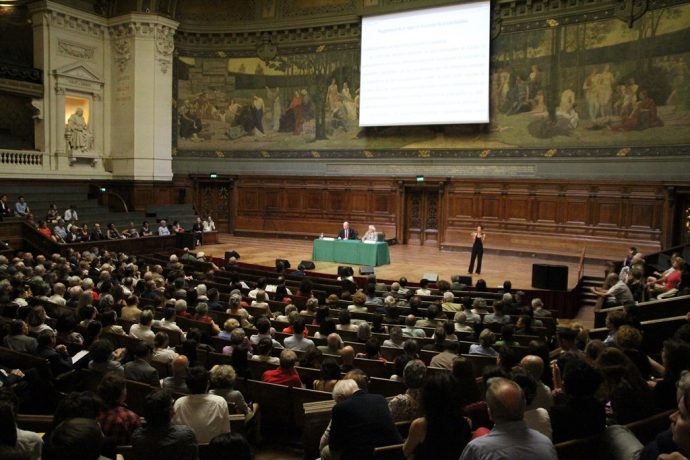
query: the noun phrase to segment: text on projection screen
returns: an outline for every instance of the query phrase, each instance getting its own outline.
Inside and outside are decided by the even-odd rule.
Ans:
[[[488,123],[489,116],[490,2],[480,2],[453,6],[362,18],[362,32],[360,105],[359,126],[375,126]]]

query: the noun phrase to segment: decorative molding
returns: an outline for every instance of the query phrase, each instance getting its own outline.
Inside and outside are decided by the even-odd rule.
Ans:
[[[80,59],[91,60],[93,59],[95,52],[95,48],[86,46],[80,44],[58,39],[58,53],[65,56],[68,56]]]
[[[246,49],[256,53],[256,49],[266,38],[270,39],[271,43],[280,48],[327,44],[332,45],[345,42],[358,42],[361,35],[361,26],[357,23],[346,23],[327,26],[292,29],[248,32],[202,33],[179,31],[175,34],[176,47],[183,52],[193,50],[213,48],[214,52],[232,49],[233,50]]]
[[[96,94],[101,92],[104,84],[103,79],[93,70],[85,64],[78,63],[62,67],[53,71],[56,81],[56,90],[59,91],[63,88],[68,87],[75,88],[79,88],[92,94]]]
[[[91,20],[84,16],[80,15],[74,15],[67,11],[51,9],[44,16],[50,26],[64,29],[69,31],[87,35],[101,39],[107,35],[107,28],[105,24]]]
[[[43,97],[43,84],[4,78],[0,78],[0,90],[12,94],[20,94],[35,97]]]
[[[347,150],[318,150],[318,159],[315,158],[313,150],[298,151],[280,150],[263,151],[243,150],[187,150],[177,149],[175,158],[254,159],[310,159],[314,160],[355,159],[363,161],[370,159],[383,160],[406,159],[417,159],[423,162],[438,159],[471,159],[488,161],[499,159],[535,159],[541,161],[556,161],[560,159],[576,159],[621,158],[621,162],[628,158],[650,158],[687,156],[690,149],[690,145],[675,145],[671,146],[583,148],[543,149],[429,149]]]

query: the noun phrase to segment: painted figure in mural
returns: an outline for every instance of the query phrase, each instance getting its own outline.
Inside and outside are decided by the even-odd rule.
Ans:
[[[271,127],[274,132],[278,132],[280,127],[280,120],[282,113],[282,104],[280,96],[280,92],[278,88],[272,90],[266,86],[267,98],[272,101],[271,105],[272,109],[271,122],[272,120]]]
[[[327,90],[327,98],[328,110],[332,112],[332,111],[336,110],[339,104],[339,96],[338,87],[335,79],[333,79]]]
[[[295,90],[289,108],[292,112],[294,121],[293,134],[297,135],[301,134],[303,127],[304,120],[303,115],[303,102],[299,90]]]
[[[264,104],[264,99],[257,95],[253,95],[253,101],[251,107],[251,113],[255,130],[255,134],[264,134],[263,122]]]
[[[542,89],[542,72],[537,64],[532,64],[529,76],[529,92],[530,96],[536,95],[538,91]]]
[[[650,128],[664,126],[664,123],[658,116],[656,103],[646,90],[641,90],[639,94],[640,99],[630,116],[622,120],[621,124],[611,128],[617,131],[623,131],[644,130]]]
[[[354,100],[352,96],[347,82],[344,82],[342,89],[340,94],[342,98],[342,103],[344,106],[349,120],[355,120],[357,116],[357,112]]]
[[[571,89],[567,89],[562,92],[561,97],[560,104],[556,111],[557,123],[556,121],[557,126],[562,133],[577,128],[579,121],[579,114],[576,110],[575,99],[575,92]]]
[[[83,110],[80,106],[68,119],[68,121],[65,133],[69,146],[72,151],[80,151],[84,152],[90,150],[92,146],[93,137],[83,116]]]
[[[504,108],[504,112],[507,115],[512,115],[530,110],[531,105],[529,101],[529,85],[527,81],[523,80],[522,76],[515,74],[515,82],[508,94]]]
[[[232,126],[235,124],[237,116],[240,110],[241,106],[235,99],[231,99],[229,104],[225,113],[225,122]]]
[[[510,71],[507,67],[503,67],[499,74],[499,88],[498,107],[503,107],[508,96],[510,89],[510,79],[511,75]]]
[[[192,111],[188,101],[185,101],[180,108],[179,113],[179,134],[181,138],[198,140],[198,133],[200,133],[202,129],[202,125],[201,121]]]
[[[614,74],[611,72],[609,64],[605,64],[601,73],[599,74],[597,95],[599,99],[599,105],[602,118],[603,117],[610,117],[612,113],[612,98],[615,80]]]
[[[626,84],[622,85],[622,100],[618,114],[619,114],[621,118],[625,118],[629,116],[633,111],[636,105],[638,96],[638,92],[639,86],[635,82],[634,78],[629,78]]]
[[[587,77],[583,85],[583,89],[585,93],[585,97],[587,102],[588,108],[589,119],[593,121],[597,117],[599,110],[599,99],[598,95],[599,83],[598,85],[599,77],[596,67],[593,67],[590,74]]]

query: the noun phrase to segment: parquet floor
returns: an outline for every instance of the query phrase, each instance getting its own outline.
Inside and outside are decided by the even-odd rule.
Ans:
[[[469,252],[444,252],[435,247],[400,245],[392,245],[390,249],[391,264],[374,268],[376,275],[382,279],[397,279],[401,276],[405,276],[411,281],[418,281],[424,273],[431,272],[438,273],[440,279],[448,279],[454,274],[466,275],[469,262]],[[225,251],[236,250],[241,256],[241,262],[270,266],[274,266],[276,258],[288,259],[294,269],[301,260],[311,260],[312,240],[239,237],[222,234],[219,237],[220,244],[199,247],[208,255],[223,258]],[[545,263],[569,266],[569,289],[577,283],[578,264],[528,257],[519,257],[485,253],[481,276],[474,275],[474,282],[481,277],[486,280],[488,286],[495,287],[501,285],[508,278],[516,289],[526,289],[531,287],[532,263]],[[337,273],[338,263],[315,261],[315,272],[331,274]],[[587,264],[584,273],[599,276],[603,275],[603,267],[599,264]],[[609,257],[615,260],[623,257],[612,253]],[[353,266],[356,273],[359,266]]]

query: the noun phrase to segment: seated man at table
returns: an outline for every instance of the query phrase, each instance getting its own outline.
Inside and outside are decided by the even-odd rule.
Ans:
[[[343,228],[339,231],[337,238],[340,239],[348,239],[353,240],[357,239],[357,232],[353,229],[350,228],[349,224],[346,220],[343,224]]]

